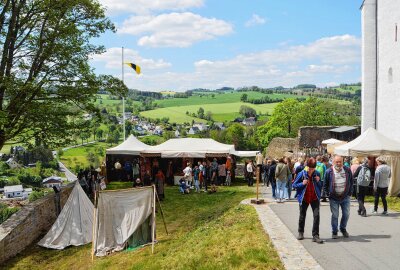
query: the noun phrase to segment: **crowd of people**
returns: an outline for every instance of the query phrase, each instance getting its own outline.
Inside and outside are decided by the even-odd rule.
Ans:
[[[350,157],[335,156],[318,156],[305,159],[300,158],[292,162],[290,158],[272,159],[265,159],[262,169],[262,175],[263,185],[272,187],[272,195],[276,202],[281,203],[291,199],[292,190],[296,191],[295,197],[299,203],[298,240],[304,239],[304,230],[307,208],[311,206],[313,213],[313,224],[312,229],[313,241],[317,243],[324,243],[319,237],[320,209],[320,202],[329,200],[331,216],[332,239],[338,238],[338,231],[342,233],[343,237],[348,238],[347,225],[350,214],[350,200],[353,195],[357,197],[358,203],[358,214],[364,217],[368,216],[364,203],[366,194],[373,193],[375,197],[373,214],[377,214],[379,199],[383,202],[383,210],[382,215],[388,215],[386,198],[391,174],[391,170],[384,159],[372,157],[365,158],[361,163],[357,157],[350,161]],[[249,162],[246,167],[247,172],[254,172],[254,167],[247,169],[253,162]],[[342,212],[341,219],[339,224],[339,208]],[[249,186],[252,181],[248,180]]]
[[[191,189],[198,193],[202,190],[205,192],[213,193],[217,191],[217,186],[225,185],[230,187],[232,179],[232,175],[234,175],[234,164],[231,156],[227,156],[226,162],[221,161],[223,160],[218,161],[217,158],[213,158],[213,161],[209,160],[199,161],[194,167],[189,161],[186,166],[183,170],[183,177],[179,181],[179,189],[182,194],[189,194]]]

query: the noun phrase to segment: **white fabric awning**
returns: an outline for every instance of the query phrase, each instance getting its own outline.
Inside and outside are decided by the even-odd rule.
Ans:
[[[346,156],[379,156],[383,155],[396,156],[400,156],[400,142],[387,137],[373,128],[366,129],[367,130],[354,140],[348,143],[338,147],[336,147],[334,153],[339,155]]]
[[[236,156],[243,157],[254,157],[261,151],[235,151],[235,153],[232,153]]]
[[[331,144],[335,144],[343,142],[343,141],[332,138],[330,139],[328,139],[321,142],[321,144],[329,145]]]
[[[141,152],[150,147],[150,146],[138,140],[135,136],[131,135],[124,141],[124,142],[117,146],[106,150],[106,154],[110,154],[131,155],[140,155]]]
[[[155,146],[151,146],[142,152],[144,154],[161,154],[161,157],[178,158],[186,157],[189,158],[204,158],[208,154],[235,154],[235,150],[234,145],[223,144],[216,141],[212,139],[206,138],[180,138],[178,139],[171,139],[159,145]]]

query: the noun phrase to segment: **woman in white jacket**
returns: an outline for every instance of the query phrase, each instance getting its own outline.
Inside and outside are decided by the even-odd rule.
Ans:
[[[380,158],[376,159],[378,166],[375,171],[374,184],[373,189],[374,187],[375,198],[374,205],[374,209],[373,213],[376,214],[378,209],[379,197],[381,197],[384,208],[383,215],[387,215],[387,204],[386,197],[388,190],[389,183],[391,175],[391,168],[387,165],[385,161]]]

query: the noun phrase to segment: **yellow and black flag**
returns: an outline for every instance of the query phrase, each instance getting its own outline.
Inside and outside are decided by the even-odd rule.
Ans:
[[[140,74],[141,72],[141,68],[137,65],[136,65],[133,63],[124,63],[126,64],[136,71],[137,74]]]

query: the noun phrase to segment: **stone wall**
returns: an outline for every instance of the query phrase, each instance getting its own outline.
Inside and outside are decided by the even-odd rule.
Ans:
[[[330,130],[336,128],[336,126],[306,126],[304,127],[300,127],[298,134],[299,145],[298,143],[299,148],[311,148],[318,147],[321,143],[323,140],[330,139],[332,136],[329,131]]]
[[[0,265],[7,260],[20,252],[35,241],[40,236],[47,232],[53,224],[57,218],[55,200],[55,194],[52,193],[36,201],[25,206],[3,223],[0,226]],[[62,188],[61,195],[61,205],[64,206],[73,188],[74,183],[72,183],[67,186]]]
[[[280,138],[279,137],[272,139],[272,140],[266,149],[266,157],[273,158],[280,158],[288,155],[288,153],[296,153],[298,150],[298,139],[296,138]]]

